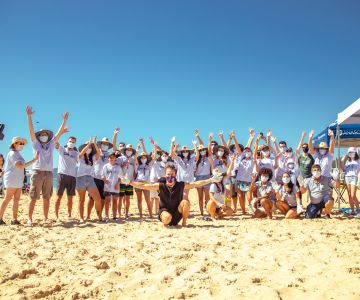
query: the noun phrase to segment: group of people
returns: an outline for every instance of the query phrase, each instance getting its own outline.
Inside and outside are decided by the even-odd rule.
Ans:
[[[53,192],[53,160],[54,150],[59,154],[55,208],[56,219],[59,219],[59,211],[63,195],[66,190],[68,218],[72,218],[73,196],[78,195],[79,222],[83,223],[90,219],[94,206],[98,220],[108,222],[111,218],[115,221],[120,219],[123,213],[126,220],[129,216],[130,202],[135,190],[140,218],[143,218],[143,198],[150,218],[155,214],[164,225],[177,225],[182,219],[182,226],[186,225],[190,210],[189,190],[196,187],[200,212],[204,219],[210,221],[235,215],[239,204],[242,214],[251,213],[254,218],[271,218],[275,211],[283,213],[286,219],[298,218],[303,212],[305,218],[330,217],[334,203],[333,188],[339,186],[339,170],[332,168],[335,143],[333,131],[329,130],[330,144],[322,143],[315,147],[313,141],[314,131],[310,132],[307,144],[304,140],[307,134],[303,132],[297,148],[293,150],[285,141],[277,141],[270,129],[265,135],[261,132],[256,138],[254,130],[250,128],[249,137],[245,146],[238,142],[234,130],[230,133],[227,142],[222,131],[219,132],[220,143],[215,141],[213,134],[209,134],[209,141],[206,146],[198,130],[194,130],[196,139],[192,143],[192,147],[180,146],[173,136],[168,151],[162,148],[151,138],[152,152],[148,153],[142,138],[135,147],[124,142],[116,143],[120,128],[114,130],[112,141],[105,137],[98,141],[94,136],[78,147],[77,139],[73,136],[68,137],[66,145],[62,146],[59,142],[62,136],[68,132],[67,123],[69,114],[64,112],[62,123],[55,135],[51,130],[42,129],[35,132],[32,119],[34,112],[30,106],[26,110],[34,157],[27,163],[20,153],[28,140],[21,137],[13,137],[2,171],[5,195],[0,207],[0,224],[6,224],[2,217],[8,205],[13,199],[13,217],[11,224],[20,224],[17,218],[19,202],[23,185],[25,168],[32,166],[29,197],[28,225],[33,225],[33,214],[36,203],[42,195],[44,222],[48,221],[50,199]],[[347,192],[352,215],[360,217],[359,204],[356,194],[360,181],[360,162],[356,148],[351,147],[341,161],[341,169],[344,173]],[[303,195],[308,192],[310,203],[303,209]],[[85,209],[86,191],[89,197]]]

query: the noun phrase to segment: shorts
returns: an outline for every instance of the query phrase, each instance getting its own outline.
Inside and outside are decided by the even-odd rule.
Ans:
[[[96,188],[96,185],[93,177],[89,175],[85,175],[76,178],[76,189],[83,189],[88,190],[94,188]]]
[[[120,195],[120,193],[114,192],[110,192],[104,191],[104,196],[107,197],[112,196],[119,197]]]
[[[211,176],[210,174],[208,175],[195,175],[195,180],[197,181],[202,180],[206,180],[212,177]],[[199,188],[208,188],[209,190],[211,183],[210,183],[208,184],[207,184]]]
[[[229,183],[231,186],[231,197],[233,198],[237,197],[236,184],[236,177],[234,176],[230,176],[229,179]]]
[[[182,214],[177,210],[179,209],[174,210],[170,210],[165,208],[163,208],[159,210],[159,212],[158,217],[160,221],[161,221],[160,217],[162,212],[166,211],[167,212],[172,216],[171,222],[167,225],[171,226],[175,226],[178,225],[182,218]]]
[[[120,184],[120,196],[133,196],[133,186],[130,185]]]
[[[105,184],[103,180],[102,179],[94,178],[95,183],[100,195],[100,198],[104,200],[105,199],[104,190],[104,186]]]
[[[316,218],[319,212],[324,208],[326,203],[331,200],[332,200],[332,197],[329,195],[324,195],[324,196],[321,202],[316,204],[312,203],[309,204],[306,209],[305,216],[306,219],[311,219]]]
[[[71,176],[63,174],[57,174],[57,194],[58,196],[62,196],[66,188],[67,196],[75,196],[76,182],[76,177]]]
[[[30,181],[30,196],[31,200],[36,200],[40,199],[40,194],[42,194],[43,199],[48,199],[52,196],[53,188],[53,174],[51,171],[33,170],[32,173]]]
[[[236,188],[243,192],[246,192],[250,191],[251,182],[240,181],[236,181]]]
[[[348,184],[353,185],[357,185],[357,177],[355,176],[345,176],[345,183]]]

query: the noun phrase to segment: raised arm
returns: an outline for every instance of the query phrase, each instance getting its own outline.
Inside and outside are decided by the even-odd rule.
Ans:
[[[79,156],[81,158],[85,155],[86,151],[90,146],[91,148],[92,140],[92,139],[91,136],[86,146],[80,151]]]
[[[304,139],[306,135],[306,132],[304,132],[306,131],[302,132],[301,138],[298,145],[296,149],[296,157],[298,157],[300,153],[300,149],[301,149],[304,142]]]
[[[56,144],[59,140],[62,134],[63,134],[68,131],[66,127],[67,119],[68,121],[69,114],[68,112],[64,112],[63,115],[63,119],[61,124],[57,132],[54,137],[54,141]]]
[[[242,153],[242,151],[238,143],[236,136],[235,131],[232,131],[232,139],[234,140],[234,144],[238,154],[241,155]]]
[[[266,141],[269,148],[270,153],[271,153],[275,152],[273,151],[274,149],[271,144],[271,139],[272,133],[270,128],[267,132],[267,134]]]
[[[148,154],[146,148],[145,149],[144,139],[142,138],[140,138],[139,141],[142,148],[146,155]]]
[[[330,136],[330,140],[329,153],[334,154],[335,144],[334,132],[329,128],[328,131],[328,135]]]
[[[170,156],[173,160],[177,157],[176,150],[178,146],[179,145],[175,146],[176,139],[175,137],[176,136],[172,137],[170,147],[170,152],[169,150]]]
[[[219,132],[219,137],[221,142],[224,147],[227,147],[227,144],[224,138],[223,132],[221,129]]]
[[[197,161],[198,161],[198,160],[200,156],[199,151],[197,146],[197,142],[195,141],[193,141],[193,143],[195,151],[195,156],[194,160]]]
[[[184,189],[188,189],[200,187],[208,184],[214,182],[214,179],[212,178],[210,178],[206,180],[202,180],[196,181],[192,183],[185,183],[184,188]]]
[[[26,110],[28,122],[28,126],[31,140],[34,141],[36,138],[35,132],[33,126],[32,116],[35,112],[32,109],[32,107],[28,106],[27,105]]]
[[[238,155],[232,154],[230,157],[230,163],[226,173],[227,176],[230,176],[231,174],[231,172],[234,167],[234,163],[237,156]]]
[[[258,159],[257,158],[258,146],[259,142],[262,137],[260,134],[259,134],[257,138],[256,139],[254,147],[254,151],[253,156],[254,154],[254,160]]]
[[[199,143],[199,145],[204,145],[204,144],[200,136],[198,129],[195,129],[195,135]]]
[[[120,132],[120,128],[117,128],[114,130],[112,142],[113,146],[113,151],[115,152],[117,149],[117,136]]]
[[[252,145],[252,143],[254,139],[255,134],[254,129],[250,128],[249,131],[249,138],[247,142],[246,147],[247,147],[251,149]]]
[[[95,135],[94,140],[94,142],[93,143],[96,151],[96,155],[95,153],[96,160],[98,160],[100,156],[101,153],[99,148],[97,144],[97,138]]]
[[[309,138],[308,142],[309,148],[310,153],[313,154],[315,153],[315,149],[313,145],[314,130],[311,130],[309,134]]]

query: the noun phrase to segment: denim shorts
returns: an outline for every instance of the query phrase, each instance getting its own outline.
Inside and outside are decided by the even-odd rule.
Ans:
[[[211,177],[210,173],[209,175],[195,175],[196,179],[196,181],[205,180],[209,179]],[[211,183],[206,185],[205,185],[200,188],[210,188]]]
[[[353,185],[357,185],[357,177],[355,176],[345,176],[345,183],[348,184]]]
[[[76,178],[76,188],[78,189],[82,189],[89,190],[87,189],[97,188],[93,177],[89,175],[84,175],[86,176],[81,176]]]
[[[236,184],[236,188],[243,192],[247,192],[250,191],[251,182],[239,181],[237,179]]]

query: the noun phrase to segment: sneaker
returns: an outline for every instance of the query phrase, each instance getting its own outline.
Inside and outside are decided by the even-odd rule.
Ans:
[[[29,219],[27,223],[28,226],[32,227],[33,225],[32,220]]]
[[[0,225],[6,225],[6,224],[1,218],[0,221]]]
[[[11,225],[20,225],[20,222],[17,220],[12,220],[11,223]]]

